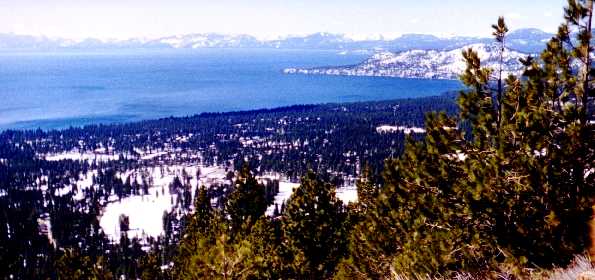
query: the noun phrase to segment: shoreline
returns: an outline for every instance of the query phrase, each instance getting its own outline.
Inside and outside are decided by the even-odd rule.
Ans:
[[[10,131],[18,131],[25,132],[38,130],[40,129],[45,132],[56,131],[63,131],[72,128],[83,129],[87,127],[100,126],[108,126],[131,125],[149,122],[155,122],[165,120],[179,120],[215,116],[228,116],[251,114],[279,112],[280,111],[291,111],[309,109],[313,109],[328,106],[335,106],[359,104],[379,104],[396,102],[406,100],[418,100],[422,99],[446,97],[459,91],[447,91],[436,95],[417,97],[407,97],[383,100],[369,101],[335,102],[304,104],[245,110],[229,111],[225,111],[219,112],[215,111],[209,112],[203,112],[190,115],[166,116],[158,118],[152,118],[144,119],[137,115],[124,115],[86,116],[67,118],[43,119],[13,122],[4,124],[0,124],[0,134]],[[80,124],[75,123],[80,122]]]

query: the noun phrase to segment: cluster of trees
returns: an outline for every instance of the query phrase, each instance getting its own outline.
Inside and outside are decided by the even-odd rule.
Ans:
[[[236,182],[234,191],[231,195],[224,209],[212,209],[206,190],[202,189],[195,202],[195,210],[181,240],[171,273],[175,279],[325,279],[331,277],[338,263],[347,251],[347,212],[342,203],[335,195],[334,187],[320,180],[311,172],[302,178],[302,182],[292,195],[280,216],[265,217],[266,204],[264,186],[257,183],[248,170],[244,168]]]
[[[456,119],[437,113],[428,114],[426,121],[426,138],[419,142],[409,142],[402,157],[388,162],[384,172],[384,185],[373,207],[353,232],[353,244],[343,272],[354,278],[384,278],[396,273],[403,275],[445,273],[456,271],[481,271],[488,268],[522,274],[518,268],[526,266],[546,267],[568,264],[575,255],[584,253],[591,244],[588,225],[593,213],[592,207],[595,202],[593,99],[593,80],[591,33],[592,1],[570,1],[565,11],[566,19],[539,58],[530,57],[522,61],[526,67],[522,77],[502,77],[502,69],[482,68],[477,53],[470,49],[463,53],[468,66],[461,79],[470,88],[459,97],[460,117]],[[497,43],[504,49],[507,28],[502,17],[493,28]],[[468,136],[456,126],[462,122],[471,124],[472,134]]]
[[[165,149],[178,149],[182,152],[200,152],[204,163],[226,165],[232,162],[236,165],[228,167],[239,170],[246,157],[259,172],[271,171],[280,172],[297,179],[311,169],[320,174],[332,169],[339,173],[336,178],[346,175],[356,176],[357,165],[366,162],[377,174],[382,170],[384,158],[396,156],[402,152],[406,135],[401,131],[388,134],[376,133],[376,126],[387,125],[423,127],[425,112],[437,110],[444,111],[453,116],[457,111],[454,93],[446,93],[441,96],[385,101],[342,104],[304,105],[267,110],[221,113],[207,113],[191,117],[171,118],[115,125],[95,125],[56,131],[6,131],[0,134],[0,142],[28,146],[37,154],[58,153],[75,149],[81,151],[92,151],[101,148],[130,160],[118,162],[119,168],[130,169],[146,161],[140,161],[137,153],[138,149],[149,152]],[[250,139],[254,137],[262,138],[262,143],[251,145],[242,145],[240,138]],[[102,167],[108,163],[89,163],[90,168]],[[176,141],[180,137],[185,137],[185,141]],[[415,136],[418,140],[423,138],[420,134]]]
[[[592,28],[593,0],[569,0],[565,20],[539,57],[524,58],[525,71],[521,77],[502,75],[504,69],[486,69],[473,49],[463,52],[468,67],[460,79],[469,89],[460,93],[458,117],[451,111],[426,114],[424,138],[408,137],[399,157],[372,152],[398,143],[404,135],[377,135],[373,130],[380,121],[386,123],[400,111],[381,102],[340,105],[306,106],[277,110],[204,115],[183,119],[167,119],[137,124],[75,128],[62,132],[6,132],[0,135],[0,250],[0,277],[11,278],[111,279],[116,278],[171,279],[393,279],[402,276],[447,276],[462,271],[488,278],[506,273],[526,277],[526,267],[562,266],[595,245],[589,237],[595,194],[595,142]],[[263,159],[250,162],[253,166],[305,175],[285,205],[270,217],[264,214],[279,186],[259,184],[250,168],[241,167],[232,185],[198,189],[193,201],[184,175],[169,186],[178,193],[184,211],[164,213],[165,236],[144,244],[123,234],[118,245],[107,241],[98,224],[102,193],[92,190],[78,203],[68,196],[43,195],[37,179],[43,176],[52,190],[68,184],[76,175],[98,166],[68,161],[51,163],[37,158],[36,153],[78,147],[82,136],[87,145],[96,141],[120,145],[120,150],[167,144],[177,135],[202,131],[194,141],[179,143],[181,149],[214,145],[236,162],[261,148],[237,144],[237,137],[263,136],[283,142],[310,141],[300,152],[273,153],[276,163]],[[372,160],[379,154],[387,158],[380,176],[377,163],[365,168],[358,182],[358,202],[345,206],[336,196],[336,187],[326,176],[306,171],[308,167],[317,170],[309,153],[324,154],[329,165],[340,161],[347,146]],[[141,192],[142,188],[118,179],[105,167],[95,182],[124,196]],[[54,244],[40,233],[38,217],[47,212],[53,222]],[[508,28],[502,18],[492,27],[503,58]],[[270,135],[267,129],[281,120],[290,122]],[[133,161],[121,160],[119,166],[135,166]],[[399,107],[416,111],[402,100]],[[122,217],[122,226],[126,228],[126,217]]]
[[[221,213],[205,211],[213,216],[194,218],[215,221],[208,228],[187,233],[181,244],[196,244],[174,266],[174,274],[180,278],[247,279],[273,278],[294,279],[393,279],[398,276],[443,275],[464,271],[487,277],[508,274],[527,276],[525,267],[548,267],[568,264],[576,255],[585,253],[594,241],[589,239],[589,226],[595,201],[595,133],[593,109],[592,29],[593,1],[570,1],[564,13],[566,19],[539,58],[528,57],[522,61],[526,68],[522,77],[502,77],[503,69],[484,69],[476,52],[471,49],[462,53],[468,65],[461,79],[470,88],[459,96],[460,116],[456,118],[443,113],[429,113],[426,118],[426,135],[422,141],[409,140],[401,157],[386,162],[381,185],[376,185],[373,180],[363,179],[358,183],[359,202],[344,209],[335,199],[332,186],[319,180],[312,174],[306,175],[280,215],[272,219],[244,216],[242,230],[238,232]],[[501,17],[494,26],[494,35],[504,57],[507,26]],[[204,232],[193,236],[192,232]],[[467,124],[470,130],[462,129]]]

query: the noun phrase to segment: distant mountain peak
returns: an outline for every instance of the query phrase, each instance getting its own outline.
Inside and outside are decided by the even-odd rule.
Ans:
[[[406,34],[404,34],[397,38],[398,39],[405,40],[409,39],[424,40],[436,40],[441,38],[436,37],[438,36],[427,34],[408,33]]]
[[[519,29],[512,31],[508,34],[508,38],[511,39],[536,40],[539,40],[548,39],[554,36],[554,34],[546,32],[536,28],[525,28],[523,29]]]
[[[463,36],[440,37],[424,34],[406,34],[391,40],[387,40],[382,36],[368,37],[359,35],[357,40],[352,36],[327,32],[320,32],[302,36],[288,36],[280,39],[270,40],[260,40],[253,36],[242,34],[200,33],[170,36],[154,39],[100,40],[91,38],[84,40],[73,40],[57,38],[52,39],[40,36],[35,36],[8,34],[0,34],[0,50],[57,50],[80,49],[165,48],[260,48],[280,49],[309,49],[332,50],[375,50],[382,49],[394,51],[399,51],[415,49],[430,50],[450,50],[474,43],[482,43],[493,42],[492,38],[467,37]],[[510,33],[508,43],[511,48],[526,52],[537,52],[544,48],[546,41],[553,35],[534,28],[516,30]]]

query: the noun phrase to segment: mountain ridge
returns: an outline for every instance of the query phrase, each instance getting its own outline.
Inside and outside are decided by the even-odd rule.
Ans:
[[[261,40],[251,35],[240,34],[234,35],[215,33],[198,33],[160,37],[156,39],[133,38],[124,40],[102,40],[91,38],[76,40],[61,38],[52,38],[44,36],[21,35],[0,33],[0,50],[31,50],[42,51],[51,50],[110,49],[188,49],[211,48],[253,48],[276,49],[306,49],[329,50],[377,50],[400,51],[415,49],[430,50],[450,50],[471,44],[492,42],[492,38],[466,36],[440,37],[434,35],[410,33],[393,39],[386,39],[381,36],[371,39],[356,40],[347,35],[324,32],[320,32],[302,36],[288,36],[283,38],[268,40]],[[546,41],[554,35],[531,27],[512,31],[509,35],[508,45],[513,49],[523,52],[537,52],[544,48]]]

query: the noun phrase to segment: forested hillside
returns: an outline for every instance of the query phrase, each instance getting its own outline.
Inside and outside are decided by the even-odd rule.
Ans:
[[[595,203],[595,133],[592,30],[593,0],[569,0],[564,22],[539,57],[522,58],[523,75],[502,75],[508,28],[502,17],[492,28],[501,63],[487,69],[472,48],[462,52],[467,67],[460,78],[467,88],[456,95],[456,108],[453,93],[431,98],[345,104],[309,105],[258,111],[211,114],[116,125],[102,125],[56,131],[6,131],[0,134],[0,277],[8,279],[332,279],[472,278],[514,279],[549,278],[549,269],[568,266],[576,256],[588,254],[595,258],[593,211]],[[115,235],[101,223],[109,208],[132,200],[166,202],[164,215],[151,218],[163,225],[161,234],[154,236],[133,227],[134,219],[126,215],[119,216]],[[286,200],[276,204],[282,185],[295,184]],[[344,188],[355,185],[357,200],[341,199]]]
[[[173,118],[116,125],[99,125],[51,131],[6,131],[0,134],[0,200],[2,204],[2,253],[3,277],[32,278],[57,277],[60,269],[66,269],[65,277],[79,269],[79,273],[98,273],[138,278],[149,268],[160,272],[159,277],[171,277],[171,263],[175,260],[182,235],[199,204],[213,212],[234,217],[245,211],[253,213],[252,219],[258,218],[268,206],[272,210],[269,216],[278,217],[286,206],[281,202],[275,205],[275,197],[283,196],[278,183],[296,185],[309,169],[325,180],[350,191],[360,174],[379,174],[385,159],[401,154],[407,136],[422,140],[425,112],[437,110],[457,114],[454,92],[442,96],[377,102],[295,106],[276,109],[215,114],[208,113],[184,118]],[[115,231],[103,224],[114,205],[134,204],[136,199],[142,199],[147,207],[161,207],[150,202],[168,206],[155,215],[141,209],[139,214],[122,217],[115,225]],[[156,236],[135,227],[144,211],[148,219],[159,220],[161,234]],[[248,199],[239,195],[237,181],[247,177],[254,178],[250,183],[263,189]],[[234,211],[228,208],[227,200],[241,200]],[[96,265],[102,268],[101,272],[83,271]],[[211,203],[195,201],[205,194]],[[236,217],[235,227],[242,226],[243,217]],[[250,202],[264,194],[258,206]],[[346,215],[343,204],[339,203],[342,215]],[[244,165],[251,168],[241,172]],[[382,181],[380,175],[373,180]]]

